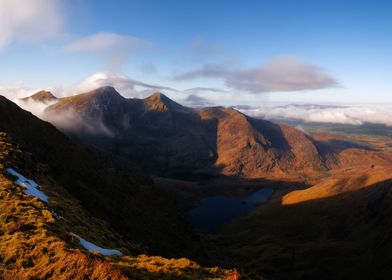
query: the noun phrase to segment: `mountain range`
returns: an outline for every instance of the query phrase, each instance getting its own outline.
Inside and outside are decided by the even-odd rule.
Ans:
[[[254,178],[280,176],[319,174],[329,170],[336,162],[335,154],[304,133],[291,127],[249,117],[232,108],[216,107],[199,108],[195,109],[182,106],[160,93],[156,93],[144,99],[124,98],[113,87],[103,87],[90,92],[60,99],[54,104],[47,107],[44,113],[44,118],[49,120],[61,130],[82,143],[93,147],[106,154],[114,155],[120,162],[136,163],[150,174],[172,177],[223,176],[233,176],[247,178]],[[35,94],[31,99],[38,99]]]
[[[5,214],[1,216],[1,256],[0,274],[9,279],[25,277],[47,278],[65,275],[70,279],[78,272],[81,279],[103,274],[96,279],[228,279],[259,279],[345,279],[352,277],[382,279],[390,272],[388,264],[392,257],[388,235],[392,226],[387,218],[392,212],[389,187],[392,176],[392,156],[348,142],[337,145],[327,137],[316,137],[286,125],[250,117],[232,108],[218,107],[192,108],[181,105],[161,93],[155,93],[145,99],[125,98],[112,87],[103,87],[89,92],[59,99],[45,90],[17,102],[45,104],[45,109],[38,118],[5,98],[0,96],[0,170],[1,204]],[[214,234],[203,234],[195,231],[186,219],[185,211],[209,195],[240,196],[264,187],[271,188],[273,194],[267,203],[255,205],[254,210],[235,218]],[[35,192],[43,192],[49,201],[32,198],[24,188],[37,186]],[[48,254],[54,255],[55,265],[49,266]],[[39,249],[33,250],[25,244],[35,244]],[[105,256],[102,251],[121,255]],[[91,253],[91,247],[101,253]]]

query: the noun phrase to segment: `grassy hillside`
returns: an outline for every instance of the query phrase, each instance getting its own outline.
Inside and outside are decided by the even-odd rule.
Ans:
[[[83,210],[80,204],[68,192],[57,185],[51,177],[39,182],[42,190],[49,196],[49,204],[23,192],[23,188],[14,183],[15,178],[6,171],[5,167],[17,165],[19,161],[30,162],[21,149],[12,144],[12,140],[4,133],[0,133],[0,209],[2,209],[0,216],[0,278],[9,279],[136,279],[226,279],[232,275],[236,277],[235,271],[218,268],[205,268],[186,258],[176,259],[169,259],[157,256],[137,255],[143,248],[140,244],[124,239],[104,221],[93,217]],[[78,239],[70,235],[71,231],[76,232],[87,239],[102,247],[119,248],[125,256],[105,257],[97,253],[90,252],[80,245]]]

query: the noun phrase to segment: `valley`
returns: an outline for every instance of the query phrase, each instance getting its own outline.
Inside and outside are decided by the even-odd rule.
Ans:
[[[40,184],[34,191],[50,201],[49,220],[53,225],[53,236],[73,252],[98,251],[99,262],[106,263],[108,271],[126,277],[141,275],[147,280],[157,277],[195,279],[341,279],[354,275],[382,275],[389,270],[383,265],[392,255],[385,254],[381,263],[378,241],[388,247],[390,242],[379,238],[388,228],[384,220],[391,206],[389,199],[389,183],[392,179],[392,157],[343,136],[327,132],[307,134],[288,126],[249,117],[231,108],[213,107],[195,109],[183,106],[158,93],[144,99],[125,99],[113,87],[104,87],[90,92],[53,101],[52,94],[41,92],[29,98],[37,103],[49,96],[51,102],[40,117],[55,125],[42,121],[3,98],[1,130],[4,134],[3,146],[6,151],[3,165],[10,173],[19,177],[20,182],[38,186],[35,182],[24,179],[23,171]],[[10,261],[2,270],[6,276],[19,265]],[[380,263],[377,273],[366,268],[375,261]],[[353,262],[361,263],[362,269],[353,270]],[[6,147],[19,147],[10,154]],[[365,234],[371,229],[376,235]],[[37,273],[26,268],[26,273]],[[366,251],[370,247],[376,254]],[[156,262],[166,268],[161,270]]]
[[[212,0],[0,0],[0,280],[391,280],[392,276],[392,108],[391,58],[392,1],[318,0]]]

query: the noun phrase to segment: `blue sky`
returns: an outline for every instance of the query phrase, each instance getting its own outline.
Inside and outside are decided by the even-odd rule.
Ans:
[[[141,1],[45,0],[0,0],[0,63],[0,90],[10,89],[24,93],[40,88],[49,88],[59,95],[73,94],[104,84],[114,85],[127,96],[143,96],[157,89],[178,100],[186,99],[190,95],[198,97],[200,102],[207,100],[212,103],[225,105],[240,104],[260,104],[268,102],[355,103],[392,103],[392,87],[391,82],[392,62],[392,4],[388,1],[303,1],[299,0],[249,1],[172,1],[146,0]]]

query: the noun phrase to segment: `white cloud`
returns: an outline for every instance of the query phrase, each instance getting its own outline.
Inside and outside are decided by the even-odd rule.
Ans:
[[[69,44],[64,47],[64,50],[71,52],[102,52],[124,50],[139,50],[147,48],[150,44],[144,40],[134,37],[130,36],[126,36],[114,33],[108,32],[101,32],[93,35],[84,37]]]
[[[32,100],[28,100],[14,99],[12,101],[25,110],[29,111],[30,112],[36,116],[42,118],[43,113],[46,108],[51,105],[55,103],[56,103],[56,101],[46,102],[37,102]]]
[[[151,43],[135,37],[122,35],[109,32],[101,32],[93,35],[82,38],[66,45],[63,49],[68,52],[78,52],[93,53],[105,57],[108,70],[117,72],[120,71],[127,60],[134,52],[143,51],[151,47]]]
[[[362,125],[367,123],[380,124],[392,126],[392,108],[384,106],[330,106],[308,105],[285,105],[287,106],[267,107],[258,107],[246,109],[239,109],[243,112],[248,115],[261,118],[274,120],[279,119],[287,119],[300,120],[306,122],[331,123],[357,125]]]
[[[64,13],[60,0],[0,0],[0,50],[5,48],[15,42],[32,43],[53,37],[61,33],[64,21]]]
[[[144,83],[144,82],[132,79],[125,75],[121,74],[117,74],[105,72],[98,72],[88,77],[76,86],[75,93],[78,93],[93,90],[99,87],[106,86],[112,86],[118,90],[121,94],[127,97],[139,97],[139,98],[147,96],[152,93],[158,91],[166,90],[173,91],[178,91],[174,89],[169,87],[159,85]]]
[[[23,81],[18,81],[8,85],[4,86],[0,86],[0,95],[2,95],[6,97],[11,100],[12,100],[29,96],[41,90],[40,88],[31,88],[26,86]]]
[[[0,86],[0,94],[12,101],[25,110],[29,111],[40,118],[43,112],[46,107],[54,103],[55,102],[50,102],[46,103],[36,102],[32,100],[20,100],[23,98],[28,97],[42,90],[42,88],[32,88],[25,85],[23,81],[18,81],[14,83],[6,86]],[[53,88],[48,89],[53,91]]]

